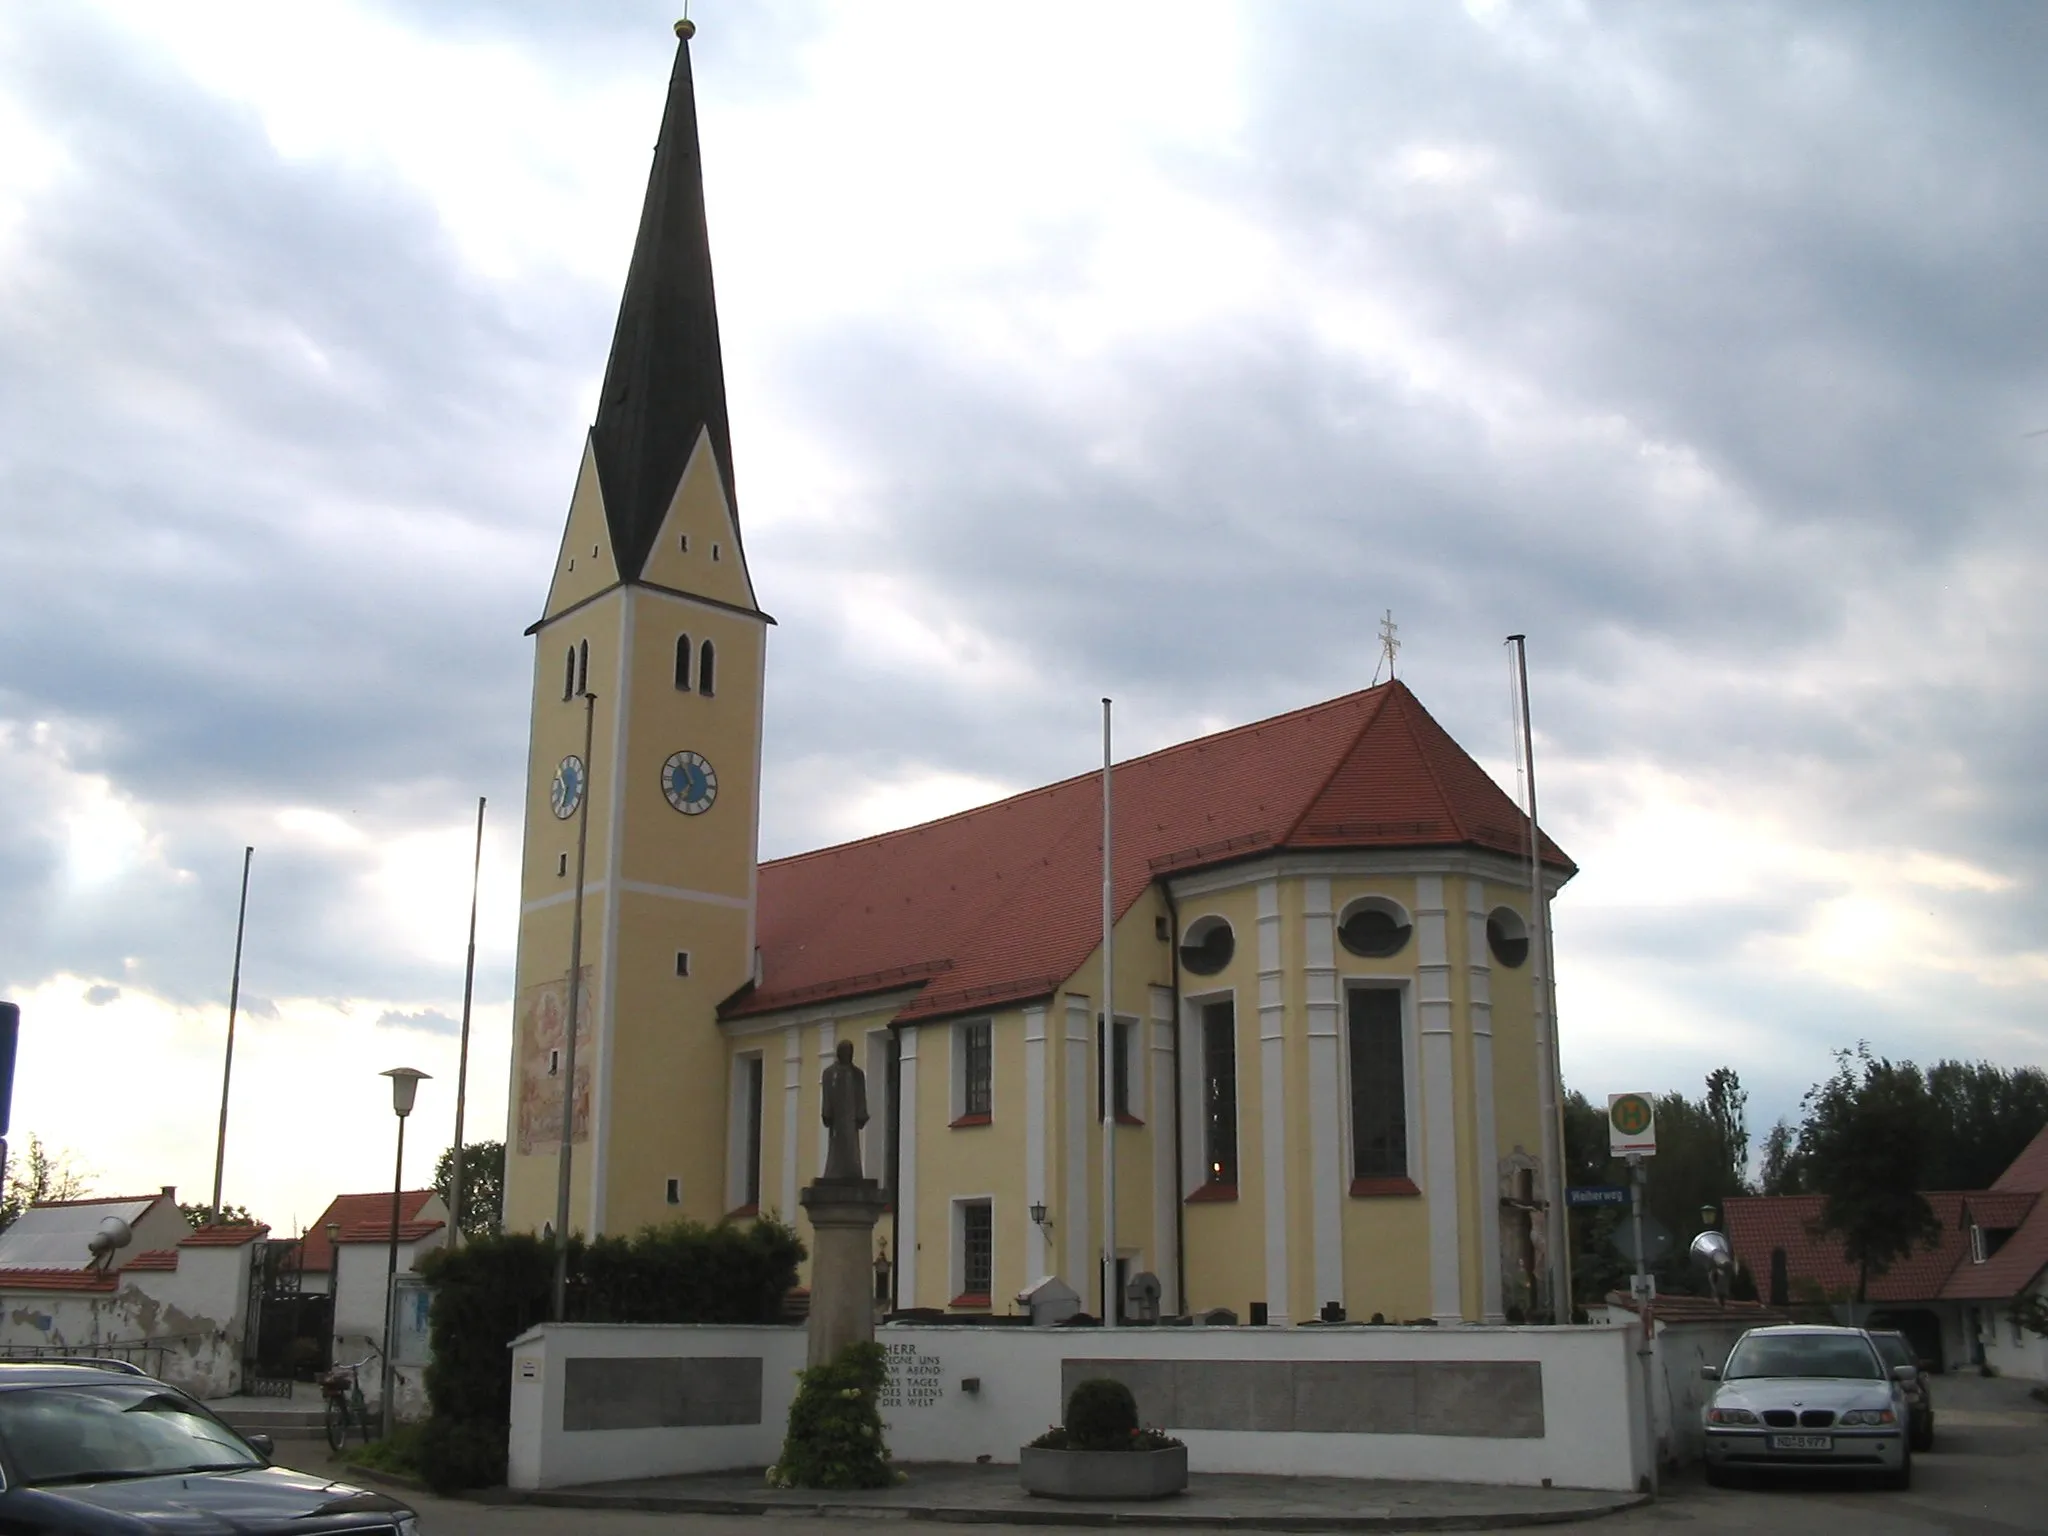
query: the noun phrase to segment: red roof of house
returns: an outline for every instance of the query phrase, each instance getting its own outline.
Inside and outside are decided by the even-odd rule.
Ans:
[[[383,1235],[388,1242],[392,1199],[390,1191],[380,1193],[338,1195],[301,1237],[300,1270],[306,1273],[330,1273],[333,1268],[333,1249],[326,1232],[330,1223],[337,1224],[345,1233],[367,1222],[383,1222]],[[403,1191],[400,1197],[400,1223],[415,1221],[422,1207],[434,1196],[435,1190]]]
[[[121,1266],[122,1272],[133,1271],[175,1271],[178,1266],[178,1254],[176,1249],[161,1249],[141,1252]]]
[[[1724,1201],[1728,1240],[1739,1258],[1763,1284],[1767,1283],[1773,1248],[1784,1248],[1789,1278],[1815,1281],[1828,1291],[1855,1291],[1857,1271],[1843,1256],[1839,1238],[1814,1233],[1825,1202],[1821,1195],[1772,1197],[1735,1197]],[[1917,1249],[1869,1281],[1868,1299],[1873,1302],[1914,1302],[1954,1296],[1960,1270],[1974,1270],[1981,1278],[1992,1265],[1971,1265],[1968,1232],[1970,1221],[1991,1230],[2019,1226],[2038,1197],[2010,1192],[1926,1192],[1925,1196],[1942,1227],[1934,1247]],[[2017,1268],[2024,1260],[2016,1256],[2005,1268]],[[2019,1244],[2021,1234],[2016,1232],[2006,1247]],[[1999,1294],[2014,1295],[2021,1286]]]
[[[1757,1301],[1731,1299],[1717,1302],[1713,1298],[1661,1293],[1653,1300],[1653,1314],[1658,1323],[1679,1323],[1737,1321],[1752,1327],[1792,1322],[1791,1315]],[[1632,1296],[1614,1291],[1606,1297],[1607,1306],[1632,1312],[1640,1310]]]
[[[113,1274],[90,1269],[0,1269],[0,1290],[112,1292],[118,1283]]]
[[[346,1244],[369,1243],[389,1243],[392,1235],[392,1227],[387,1210],[385,1216],[377,1220],[361,1222],[343,1229],[338,1240]],[[412,1242],[442,1229],[446,1224],[437,1220],[400,1221],[397,1234],[399,1242]]]
[[[912,828],[761,865],[758,908],[763,982],[728,1002],[725,1017],[747,1016],[812,1002],[911,987],[921,988],[898,1017],[929,1018],[1046,995],[1075,973],[1099,942],[1101,776],[1098,771]],[[1410,848],[1470,846],[1526,857],[1527,821],[1509,796],[1442,729],[1401,682],[1391,683],[1117,764],[1113,772],[1116,910],[1126,911],[1156,878],[1285,848]],[[1575,866],[1546,838],[1544,860],[1569,876]]]
[[[1945,1300],[2005,1300],[2021,1295],[2048,1266],[2048,1197],[2023,1192],[1997,1192],[1969,1197],[1971,1211],[1980,1226],[1989,1231],[2010,1231],[2010,1236],[1980,1265],[1966,1259],[1958,1264],[1941,1293]],[[2026,1208],[2015,1217],[2011,1209],[1990,1208],[1985,1201],[2026,1201]]]
[[[2044,1128],[1992,1185],[1993,1190],[2010,1190],[2037,1193],[2048,1192],[2048,1126]]]
[[[179,1242],[179,1247],[239,1247],[265,1237],[271,1229],[263,1223],[218,1223],[197,1228]]]

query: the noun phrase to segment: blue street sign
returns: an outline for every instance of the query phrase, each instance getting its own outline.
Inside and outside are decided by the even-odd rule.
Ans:
[[[1566,1193],[1568,1207],[1625,1206],[1628,1202],[1628,1192],[1627,1187],[1616,1185],[1568,1186]]]

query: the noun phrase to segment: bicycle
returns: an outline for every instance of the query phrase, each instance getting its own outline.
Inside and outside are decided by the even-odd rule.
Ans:
[[[320,1379],[325,1405],[326,1437],[332,1451],[338,1455],[346,1448],[352,1418],[359,1429],[363,1442],[368,1443],[374,1438],[367,1403],[360,1385],[359,1369],[377,1358],[374,1353],[350,1365],[337,1365]]]

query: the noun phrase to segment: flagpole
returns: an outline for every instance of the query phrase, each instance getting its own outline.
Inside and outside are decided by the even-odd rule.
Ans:
[[[228,1121],[229,1097],[235,1029],[238,1010],[239,986],[246,921],[247,901],[253,846],[246,846],[233,963],[215,1169],[209,1221],[219,1223],[221,1211],[225,1145]]]
[[[1103,1145],[1103,1189],[1102,1326],[1117,1326],[1116,1266],[1117,1244],[1115,1074],[1117,1046],[1114,1005],[1114,906],[1112,852],[1112,700],[1106,697],[1101,700],[1103,713],[1102,908],[1103,1006],[1099,1078]]]
[[[486,801],[481,795],[478,800],[472,887],[460,1037],[460,1045],[451,1176],[451,1208],[450,1247],[459,1246],[463,1236],[464,1190],[464,1123],[467,1064],[470,1044],[480,868]]]
[[[1567,1177],[1563,1157],[1561,1059],[1555,1010],[1547,899],[1543,886],[1532,726],[1524,634],[1507,637],[1516,650],[1516,673],[1528,801],[1530,906],[1528,959],[1538,1048],[1541,1091],[1541,1145],[1546,1166],[1547,1246],[1550,1266],[1553,1322],[1564,1324],[1571,1322],[1573,1303],[1565,1201]]]

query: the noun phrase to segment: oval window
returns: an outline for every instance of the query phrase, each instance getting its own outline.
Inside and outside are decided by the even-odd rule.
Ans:
[[[1366,896],[1345,907],[1338,926],[1338,939],[1349,953],[1364,958],[1387,958],[1400,953],[1406,946],[1412,933],[1412,924],[1406,911],[1390,899]]]
[[[1234,934],[1228,922],[1220,917],[1211,916],[1197,920],[1188,930],[1179,952],[1182,965],[1193,974],[1206,976],[1217,974],[1227,966],[1234,954]]]
[[[1487,942],[1493,958],[1504,967],[1519,968],[1528,960],[1530,943],[1527,925],[1520,914],[1507,907],[1496,907],[1487,917]]]

